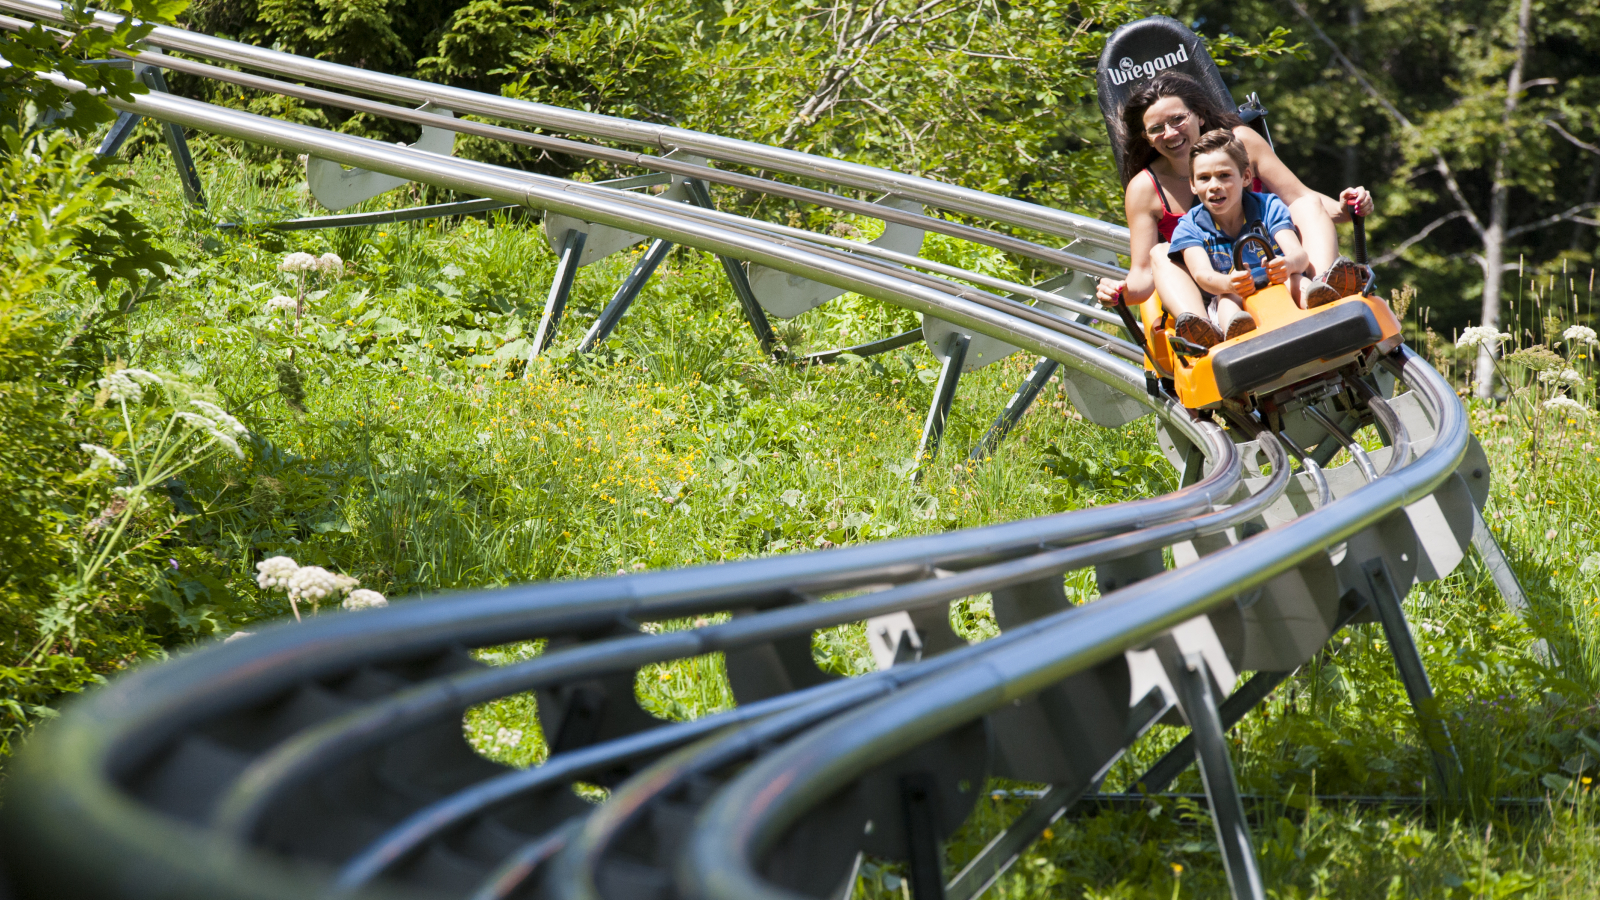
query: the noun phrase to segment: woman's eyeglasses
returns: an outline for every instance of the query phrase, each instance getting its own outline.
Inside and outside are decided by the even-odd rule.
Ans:
[[[1184,113],[1171,116],[1159,125],[1146,129],[1145,134],[1152,141],[1163,137],[1169,129],[1180,132],[1190,117],[1190,113]]]

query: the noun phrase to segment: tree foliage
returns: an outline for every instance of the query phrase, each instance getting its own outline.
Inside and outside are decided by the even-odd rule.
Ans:
[[[1507,277],[1504,292],[1515,297],[1518,271],[1550,273],[1595,263],[1597,181],[1600,177],[1600,121],[1594,113],[1600,93],[1600,17],[1594,0],[1557,0],[1532,4],[1520,90],[1508,94],[1518,43],[1519,0],[1425,0],[1413,4],[1379,0],[1266,0],[1222,4],[1203,0],[1181,3],[1178,15],[1202,29],[1252,36],[1286,24],[1307,43],[1305,58],[1231,70],[1236,92],[1259,91],[1269,106],[1278,152],[1308,183],[1326,192],[1364,182],[1379,195],[1371,242],[1389,283],[1414,282],[1421,288],[1420,308],[1430,311],[1433,327],[1445,332],[1479,318],[1495,184],[1503,184],[1508,200],[1501,265]]]

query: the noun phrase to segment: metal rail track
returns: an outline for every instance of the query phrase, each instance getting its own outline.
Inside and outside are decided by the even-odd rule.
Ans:
[[[1198,758],[1236,897],[1262,895],[1222,733],[1347,622],[1381,620],[1448,792],[1454,759],[1399,603],[1411,584],[1446,575],[1463,557],[1489,476],[1449,385],[1405,348],[1359,382],[1360,403],[1323,396],[1282,433],[1225,431],[1148,392],[1132,345],[1094,329],[1066,303],[1060,315],[1013,298],[1045,299],[1049,289],[1011,285],[914,259],[682,203],[470,162],[152,93],[113,105],[127,112],[719,254],[736,280],[739,260],[897,304],[981,337],[1034,353],[1154,414],[1183,486],[1161,497],[948,534],[692,569],[457,594],[274,628],[131,673],[75,702],[16,759],[4,812],[6,859],[23,897],[170,898],[406,897],[729,898],[843,896],[862,854],[907,861],[917,900],[979,894],[1053,817],[1098,784],[1127,747],[1157,721],[1187,721],[1194,734],[1139,781],[1158,792],[1189,760]],[[440,106],[573,134],[681,151],[857,190],[882,190],[984,221],[1126,250],[1126,230],[1082,217],[911,176],[734,140],[494,97],[309,60],[170,28],[156,28],[151,44],[343,90]],[[739,708],[690,723],[662,723],[636,706],[632,683],[641,665],[722,652]],[[552,755],[539,767],[515,771],[478,757],[462,738],[460,715],[474,703],[533,690]],[[939,844],[963,821],[991,774],[1050,786],[1010,829],[947,880]],[[836,679],[816,669],[809,650],[814,630],[863,620],[895,650],[896,664],[862,678]],[[847,208],[838,196],[641,153],[627,165]],[[949,602],[989,592],[1002,635],[970,646],[949,630]],[[1091,274],[1116,267],[972,226],[960,236]],[[1344,467],[1322,469],[1356,429],[1375,420],[1389,446]],[[475,662],[469,649],[544,638],[540,657],[496,669]],[[1062,590],[1064,573],[1094,567],[1101,599],[1073,607]],[[731,611],[725,623],[657,634],[643,623]],[[0,9],[55,21],[58,7],[39,0],[0,0]],[[924,225],[929,218],[876,204],[854,204],[889,222]],[[618,151],[579,141],[534,135],[595,159]],[[598,807],[571,792],[580,781],[613,789]],[[263,78],[252,87],[306,92]]]

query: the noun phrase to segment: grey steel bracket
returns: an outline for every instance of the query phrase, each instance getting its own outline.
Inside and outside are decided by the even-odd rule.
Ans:
[[[327,210],[336,211],[358,204],[411,182],[410,178],[359,168],[346,168],[336,161],[311,154],[306,159],[306,183],[312,197]],[[457,131],[423,123],[420,136],[409,146],[417,150],[445,157],[453,156]],[[426,101],[417,111],[428,113],[430,118],[454,119],[454,112]]]
[[[530,362],[551,344],[559,327],[575,278],[587,233],[577,229],[572,229],[567,232],[547,299],[534,339]]]
[[[476,199],[433,204],[396,210],[303,217],[271,223],[263,223],[260,227],[275,231],[315,230],[393,224],[454,216],[464,216],[517,207],[519,205],[491,199]],[[230,230],[245,227],[244,223],[229,222],[216,225],[219,230]]]
[[[962,370],[971,337],[959,332],[952,332],[944,342],[944,357],[915,458],[920,464],[914,479],[920,480],[921,465],[932,461],[937,455]]]
[[[969,453],[969,461],[978,462],[986,459],[1017,424],[1059,368],[1059,363],[1048,358],[1040,358],[1005,406],[1000,415],[983,437]]]
[[[1461,785],[1462,767],[1447,726],[1440,714],[1430,683],[1402,608],[1401,597],[1384,559],[1379,557],[1366,561],[1362,566],[1377,614],[1385,633],[1401,679],[1418,720],[1424,741],[1432,756],[1442,795],[1448,798],[1455,797]]]
[[[591,353],[598,344],[606,340],[673,246],[671,242],[655,238],[630,272],[584,337],[577,348],[578,353]]]
[[[922,330],[919,328],[886,338],[849,347],[835,349],[799,356],[788,357],[789,364],[798,367],[831,364],[846,354],[864,358],[877,355],[917,343],[922,337]]]
[[[1530,605],[1526,593],[1498,542],[1479,511],[1474,506],[1471,542],[1509,609],[1520,618],[1526,618]],[[1545,644],[1542,639],[1537,643]]]
[[[1264,900],[1264,889],[1226,742],[1226,735],[1212,691],[1212,678],[1202,653],[1182,653],[1171,636],[1163,636],[1152,644],[1178,696],[1178,707],[1189,724],[1195,744],[1202,779],[1212,812],[1213,822],[1232,896],[1236,900]]]
[[[782,358],[785,354],[779,347],[776,335],[752,288],[746,269],[740,261],[724,255],[718,255],[718,259],[740,304],[742,310],[763,351],[776,358]],[[715,209],[706,183],[696,178],[686,178],[684,182],[687,188],[691,202],[705,209]]]
[[[1095,565],[1096,587],[1103,596],[1133,583],[1166,571],[1165,556],[1161,549],[1157,548],[1131,555],[1101,562]]]
[[[180,183],[186,199],[192,205],[203,209],[208,206],[183,126],[170,123],[159,125],[170,155],[178,172]],[[142,117],[134,113],[120,112],[96,152],[97,157],[108,157],[118,152]],[[93,61],[97,64],[132,68],[137,78],[153,92],[170,93],[161,69],[155,66],[123,60]]]
[[[759,297],[761,306],[768,314],[788,320],[825,304],[846,293],[844,289],[758,264],[750,264],[746,270],[750,284]],[[925,232],[920,228],[885,219],[883,233],[865,246],[913,257],[920,255]],[[891,193],[875,201],[875,205],[920,215],[925,211],[922,204],[899,197]]]

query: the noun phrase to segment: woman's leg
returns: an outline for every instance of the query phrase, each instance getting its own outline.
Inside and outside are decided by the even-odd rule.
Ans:
[[[1339,254],[1337,233],[1333,222],[1323,205],[1318,194],[1308,191],[1288,207],[1292,221],[1299,231],[1301,241],[1309,258],[1314,277],[1321,277],[1331,266]]]
[[[1185,313],[1206,317],[1205,304],[1199,288],[1187,271],[1173,262],[1167,254],[1168,243],[1161,243],[1153,248],[1150,256],[1153,272],[1153,279],[1157,294],[1166,310],[1175,317]]]

